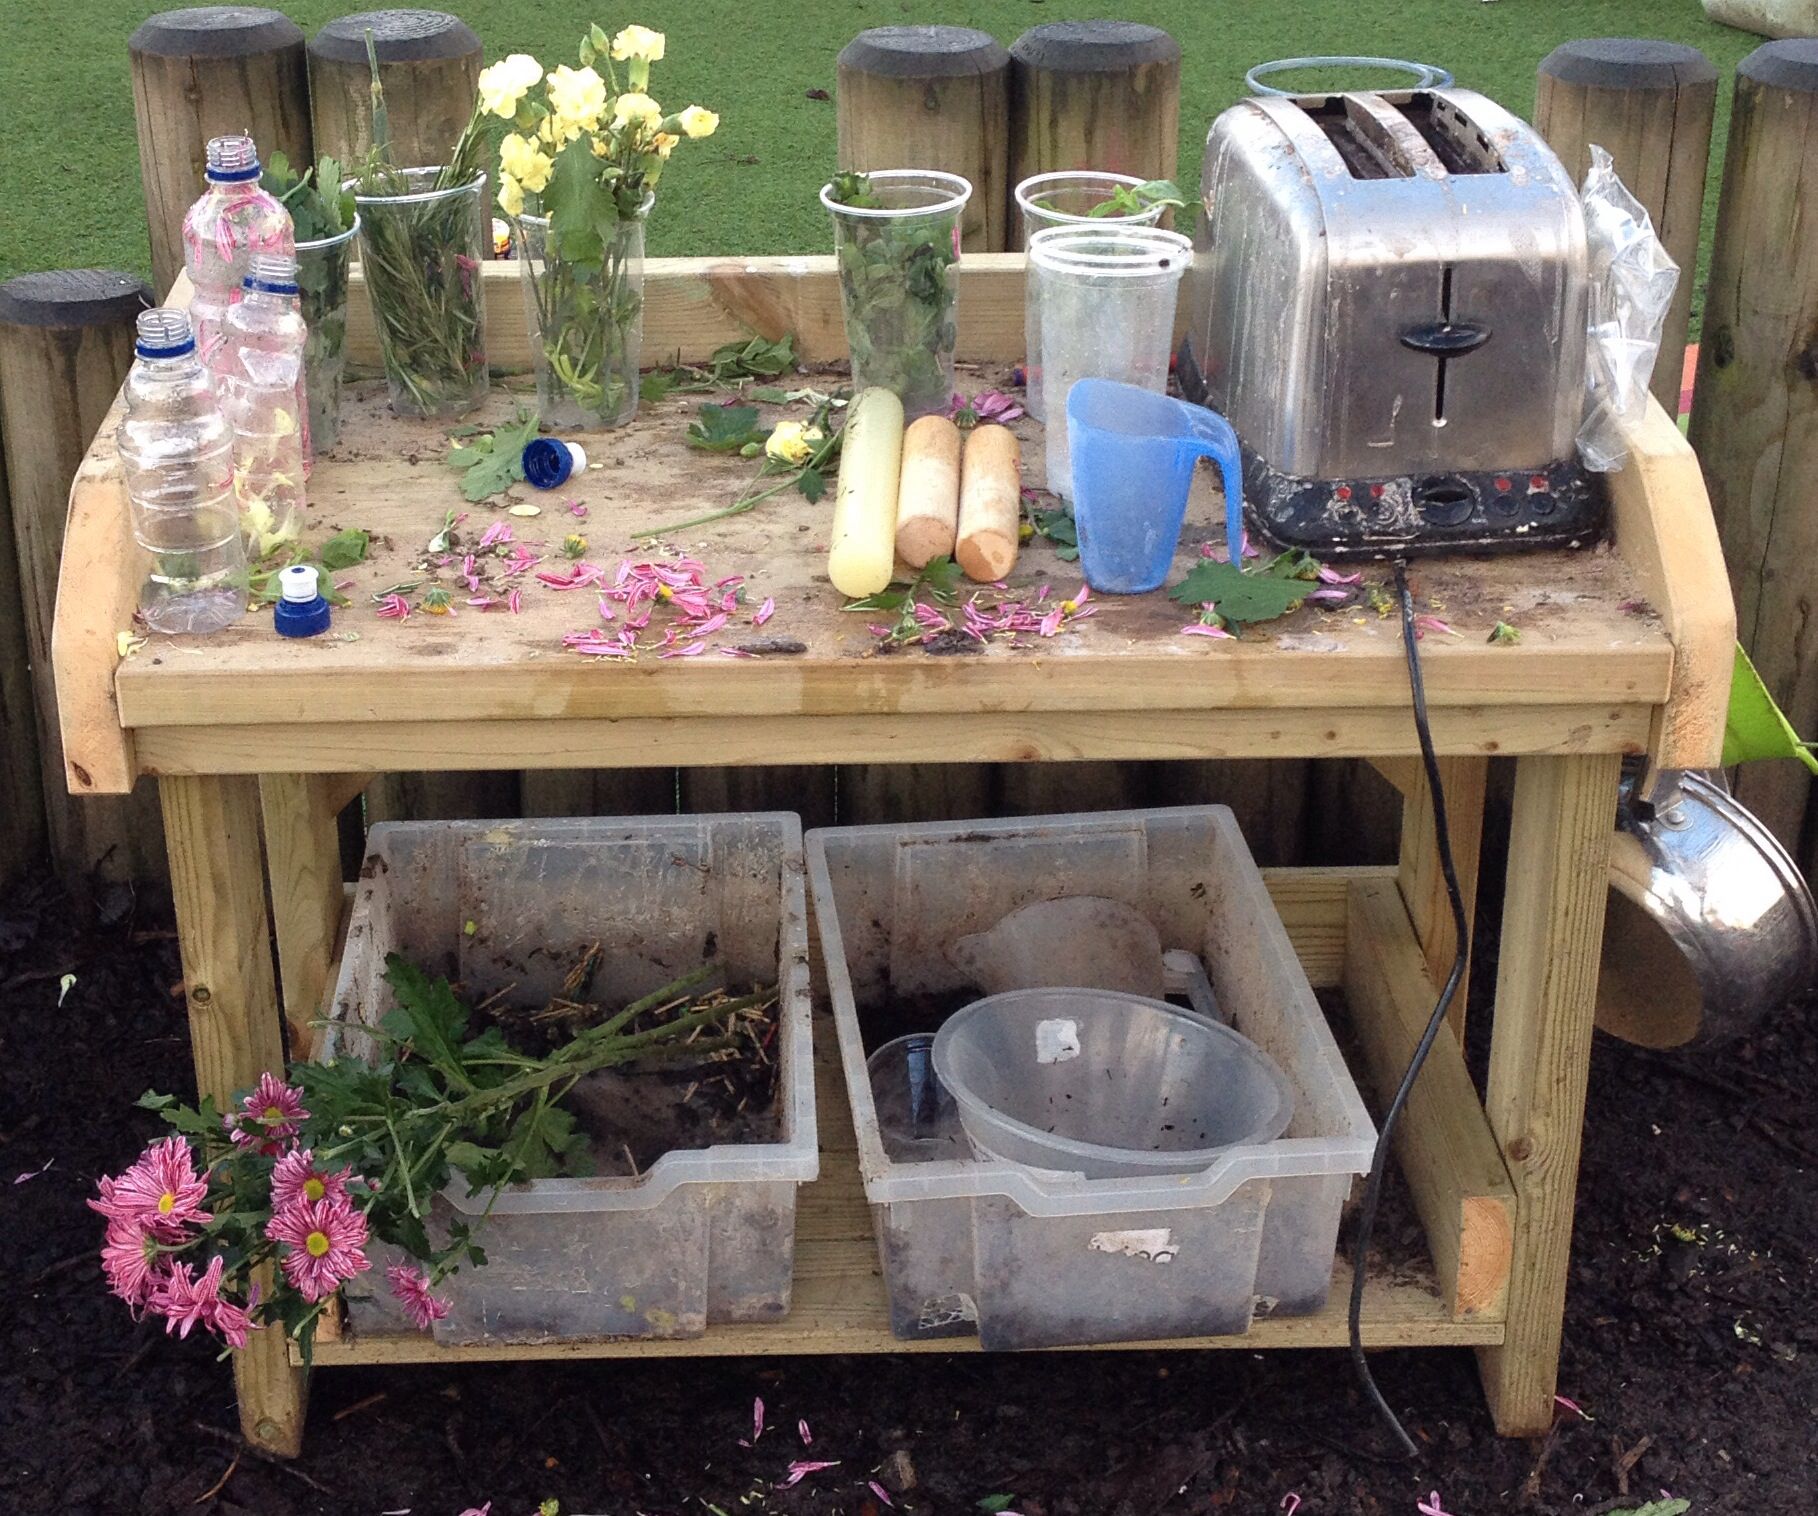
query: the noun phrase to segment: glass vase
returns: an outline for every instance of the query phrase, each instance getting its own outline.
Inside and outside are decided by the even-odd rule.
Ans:
[[[1021,215],[1021,246],[1026,249],[1034,233],[1052,226],[1073,225],[1095,227],[1157,224],[1167,207],[1158,204],[1131,215],[1092,215],[1095,208],[1110,200],[1119,187],[1134,188],[1145,182],[1136,176],[1102,171],[1056,171],[1027,177],[1015,187],[1014,198]],[[1025,409],[1032,418],[1044,421],[1041,375],[1041,272],[1032,261],[1025,267]]]
[[[645,225],[654,197],[647,197],[635,216],[619,220],[604,239],[591,229],[574,238],[552,231],[548,217],[522,216],[516,220],[516,242],[532,348],[541,424],[544,431],[613,428],[630,422],[638,411]]]
[[[485,211],[486,175],[455,187],[436,189],[440,167],[385,170],[396,186],[395,193],[355,195],[361,222],[361,261],[393,408],[400,415],[445,419],[467,413],[483,402],[489,387],[485,346],[482,272],[490,223]]]
[[[851,356],[853,392],[875,386],[890,389],[902,399],[906,418],[947,411],[951,402],[956,334],[955,312],[956,284],[949,270],[960,259],[960,219],[973,188],[964,177],[928,170],[886,170],[867,175],[874,206],[850,206],[834,200],[832,182],[822,188],[821,201],[833,217],[845,331]]]
[[[305,350],[305,378],[309,428],[307,433],[311,456],[329,453],[337,446],[340,428],[340,395],[345,359],[349,270],[360,221],[357,214],[353,226],[337,236],[296,244],[301,311],[308,331]]]

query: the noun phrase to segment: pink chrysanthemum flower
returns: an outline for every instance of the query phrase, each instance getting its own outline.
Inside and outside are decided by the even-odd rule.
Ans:
[[[332,1295],[342,1282],[371,1267],[363,1251],[369,1235],[365,1218],[344,1198],[324,1198],[316,1202],[304,1201],[274,1215],[266,1228],[267,1239],[290,1245],[280,1262],[287,1279],[312,1305]]]
[[[349,1168],[330,1171],[314,1162],[311,1149],[291,1150],[280,1158],[274,1168],[271,1183],[272,1211],[283,1211],[302,1201],[314,1202],[325,1198],[346,1199]]]
[[[212,1220],[212,1216],[200,1207],[206,1196],[206,1180],[195,1172],[193,1151],[183,1137],[173,1136],[148,1146],[137,1161],[118,1178],[103,1177],[98,1183],[100,1198],[88,1202],[91,1207],[114,1222],[126,1222],[150,1231],[166,1242],[181,1240],[188,1225]]]
[[[210,1325],[230,1348],[240,1349],[246,1346],[251,1331],[256,1329],[250,1315],[257,1302],[257,1290],[256,1285],[244,1306],[224,1297],[216,1302]]]
[[[111,1293],[138,1311],[149,1303],[161,1284],[163,1276],[157,1264],[160,1256],[157,1240],[136,1222],[116,1220],[109,1223],[101,1255],[102,1267]]]
[[[268,1071],[261,1075],[258,1084],[240,1103],[244,1115],[235,1122],[231,1129],[233,1141],[241,1145],[281,1141],[295,1137],[309,1114],[302,1103],[301,1092]]]
[[[216,1253],[199,1277],[195,1275],[193,1266],[186,1262],[175,1262],[149,1301],[152,1310],[166,1316],[166,1331],[186,1338],[196,1325],[211,1326],[220,1295],[220,1288],[224,1266],[224,1257]]]
[[[434,1321],[444,1318],[449,1313],[450,1305],[448,1299],[436,1297],[431,1291],[431,1282],[426,1272],[400,1264],[393,1264],[387,1269],[386,1278],[393,1294],[418,1330],[428,1331]]]

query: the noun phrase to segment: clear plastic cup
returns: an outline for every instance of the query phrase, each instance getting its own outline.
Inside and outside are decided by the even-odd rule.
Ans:
[[[1028,254],[1041,279],[1042,329],[1041,414],[1054,420],[1046,428],[1046,488],[1068,500],[1073,497],[1066,424],[1066,398],[1073,384],[1083,378],[1106,378],[1160,393],[1166,388],[1179,283],[1192,260],[1192,243],[1182,234],[1151,227],[1101,227],[1056,226],[1035,233]]]
[[[1092,215],[1094,208],[1107,202],[1119,187],[1134,188],[1145,182],[1137,176],[1103,171],[1056,171],[1030,176],[1017,185],[1013,196],[1021,213],[1021,247],[1026,249],[1035,232],[1054,226],[1081,225],[1094,228],[1155,225],[1167,207],[1159,204],[1132,215]],[[1025,276],[1025,410],[1037,420],[1045,420],[1041,407],[1040,281],[1036,267],[1029,263]]]
[[[853,391],[880,386],[899,395],[907,418],[948,411],[953,391],[956,283],[950,271],[961,255],[961,216],[973,190],[962,176],[929,170],[880,170],[867,175],[876,206],[849,206],[835,200],[831,181],[819,193],[834,222],[845,329],[851,355]]]
[[[361,260],[393,408],[402,415],[444,419],[464,414],[485,400],[489,386],[485,341],[482,268],[488,253],[490,218],[485,208],[486,175],[478,174],[468,183],[439,189],[440,166],[387,170],[397,180],[397,193],[355,195],[361,222]]]
[[[315,455],[333,451],[339,438],[341,385],[344,368],[350,262],[360,223],[357,214],[352,227],[336,236],[296,244],[301,307],[308,333],[305,356],[310,442]]]
[[[1082,571],[1092,590],[1111,593],[1143,593],[1161,586],[1169,570],[1180,536],[1195,466],[1201,457],[1210,457],[1219,463],[1224,491],[1227,544],[1234,562],[1242,561],[1242,467],[1236,434],[1223,417],[1205,407],[1136,386],[1089,378],[1073,385],[1068,401],[1067,427],[1072,443],[1073,502]]]

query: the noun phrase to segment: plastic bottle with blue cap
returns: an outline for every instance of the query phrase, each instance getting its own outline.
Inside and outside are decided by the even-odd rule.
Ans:
[[[549,437],[539,437],[526,444],[522,454],[522,465],[527,482],[537,489],[548,490],[557,488],[573,476],[584,472],[587,466],[586,452],[579,444]]]
[[[133,535],[143,560],[137,616],[151,630],[164,633],[215,633],[240,619],[245,609],[247,562],[233,487],[233,434],[200,361],[188,313],[173,309],[152,309],[138,314],[134,362],[123,386],[124,417],[116,434],[131,511]]]
[[[253,256],[243,283],[243,299],[227,313],[227,345],[234,360],[222,384],[224,410],[236,432],[235,479],[251,556],[260,560],[300,539],[304,520],[307,423],[304,352],[308,334],[299,304],[295,255],[258,255]]]
[[[320,591],[318,570],[314,566],[298,564],[285,567],[279,574],[280,598],[274,608],[274,626],[279,635],[292,638],[310,637],[328,631],[331,621],[330,604]]]
[[[183,227],[185,266],[194,289],[190,312],[199,352],[206,371],[219,380],[227,361],[225,323],[228,310],[238,302],[249,262],[254,253],[294,254],[294,225],[286,206],[261,187],[261,165],[253,138],[235,133],[210,139],[206,146],[206,191],[186,212]]]

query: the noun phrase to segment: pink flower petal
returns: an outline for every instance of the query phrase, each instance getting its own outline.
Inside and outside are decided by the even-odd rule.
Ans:
[[[805,1419],[799,1419],[797,1428],[800,1439],[804,1446],[812,1445],[813,1439],[809,1426]]]
[[[868,1480],[868,1487],[884,1506],[894,1509],[894,1502],[885,1488],[876,1479]]]
[[[1234,640],[1231,633],[1223,628],[1206,623],[1194,623],[1181,628],[1181,635],[1200,636],[1216,639]]]
[[[808,1474],[839,1466],[839,1460],[796,1460],[789,1465],[787,1476],[778,1484],[777,1488],[788,1488],[800,1483]]]
[[[753,625],[761,627],[767,623],[775,613],[775,603],[773,597],[766,597],[753,618]]]

